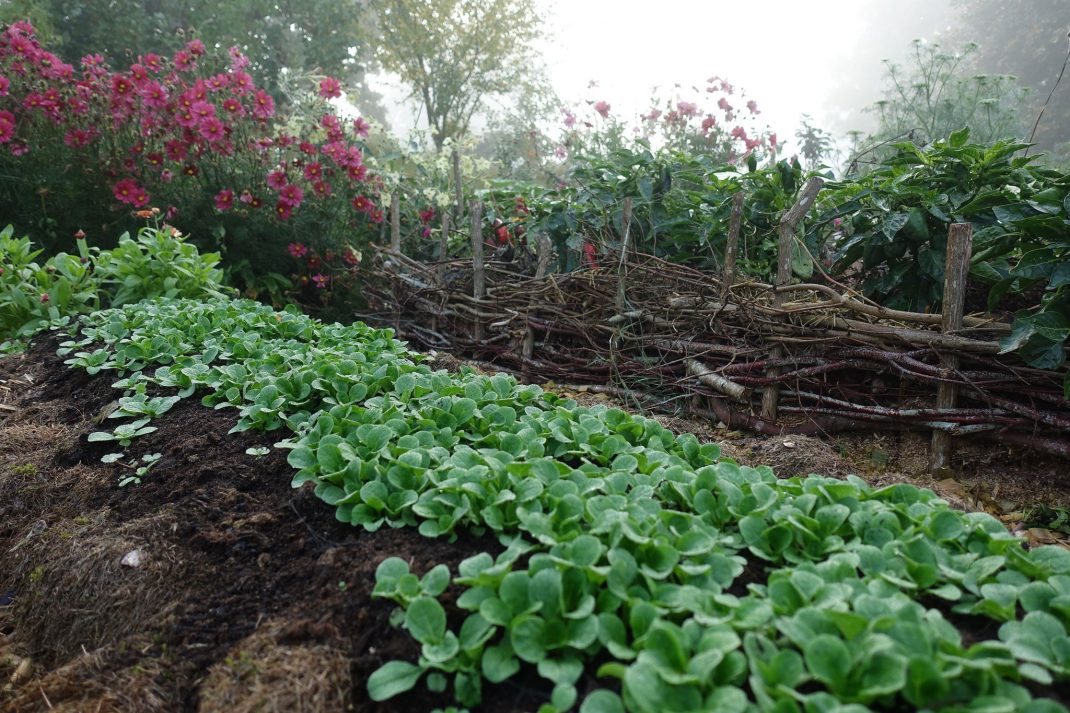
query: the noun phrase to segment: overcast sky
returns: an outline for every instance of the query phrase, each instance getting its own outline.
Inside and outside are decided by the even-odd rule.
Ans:
[[[631,118],[648,107],[652,86],[671,87],[674,83],[702,86],[710,75],[723,76],[756,100],[766,123],[784,140],[792,140],[800,115],[809,113],[819,125],[841,134],[853,128],[868,129],[870,118],[859,110],[879,97],[882,58],[901,58],[915,37],[933,40],[946,30],[951,16],[950,0],[725,0],[636,2],[628,0],[539,0],[545,9],[547,32],[542,46],[553,87],[567,104],[591,100],[609,101],[616,115]],[[395,132],[404,136],[414,124],[414,108],[403,109],[395,103],[401,89],[395,88],[385,98],[385,104],[395,104],[388,116]]]

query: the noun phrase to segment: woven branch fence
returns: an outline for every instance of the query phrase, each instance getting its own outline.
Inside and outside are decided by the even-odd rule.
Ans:
[[[571,272],[546,274],[551,255],[548,241],[541,241],[534,274],[520,274],[517,262],[484,261],[478,204],[472,204],[473,258],[424,264],[400,253],[398,242],[376,249],[365,289],[371,321],[388,324],[415,345],[487,361],[530,382],[552,382],[613,395],[639,406],[672,412],[687,411],[724,422],[727,426],[769,434],[817,434],[846,430],[932,430],[934,471],[949,465],[952,436],[979,435],[1070,458],[1070,404],[1063,392],[1064,373],[1031,368],[1013,354],[1000,354],[999,339],[1010,332],[1010,325],[981,316],[963,316],[962,307],[971,236],[969,225],[954,225],[950,230],[943,314],[892,311],[868,301],[826,276],[823,282],[793,284],[789,264],[796,225],[808,208],[807,189],[781,223],[781,257],[776,285],[738,279],[733,273],[734,235],[730,235],[724,273],[713,275],[629,250],[626,229],[618,263]]]

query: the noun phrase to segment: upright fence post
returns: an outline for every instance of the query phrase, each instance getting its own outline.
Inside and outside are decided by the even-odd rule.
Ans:
[[[735,282],[735,270],[739,236],[741,229],[741,223],[744,198],[744,194],[740,191],[733,195],[729,231],[727,239],[722,277],[722,300]]]
[[[622,228],[621,251],[618,269],[618,286],[615,305],[618,311],[624,310],[626,302],[625,286],[626,278],[626,267],[628,254],[633,201],[632,196],[624,197],[622,209]]]
[[[399,196],[396,191],[391,194],[390,213],[390,224],[391,250],[397,253],[401,252],[400,239],[400,217]]]
[[[445,280],[446,260],[448,253],[448,237],[450,226],[450,217],[448,212],[443,212],[441,218],[440,235],[435,276],[437,284],[440,290],[446,290]],[[432,317],[432,330],[438,333],[440,325],[439,314],[436,312]],[[444,298],[440,304],[445,304],[446,300]]]
[[[941,328],[943,334],[951,333],[961,329],[963,325],[965,289],[972,249],[972,223],[956,223],[950,225],[947,242]],[[949,466],[952,449],[950,433],[935,429],[932,435],[930,472],[935,473]],[[938,385],[936,408],[940,410],[953,409],[956,404],[958,388],[956,384],[942,381]],[[959,365],[959,357],[953,354],[942,354],[941,365],[948,370],[956,370]]]
[[[787,285],[791,279],[791,258],[797,226],[812,206],[824,183],[820,177],[811,177],[803,187],[796,202],[781,218],[779,228],[779,243],[776,286]],[[779,398],[779,385],[772,381],[764,387],[762,397],[761,419],[773,423],[777,417]],[[775,344],[770,351],[770,360],[775,362],[784,356],[783,345]],[[775,291],[774,296],[774,306],[780,308],[786,301],[786,293]],[[777,378],[781,372],[778,366],[771,366],[765,374],[771,378]]]
[[[450,213],[444,212],[441,217],[441,232],[439,242],[437,259],[439,262],[436,269],[438,280],[441,284],[445,271],[445,262],[448,257],[448,239],[450,228]]]
[[[468,205],[471,217],[471,240],[473,255],[473,295],[477,301],[483,299],[486,293],[485,282],[485,272],[483,250],[482,221],[482,204],[478,201],[473,201]],[[477,316],[474,322],[474,339],[481,343],[484,338],[484,330],[481,318]],[[479,307],[477,303],[476,307],[478,312]]]
[[[461,223],[461,217],[463,213],[463,191],[462,178],[459,153],[455,147],[451,155],[453,184],[455,197],[454,212],[454,223],[459,226]]]
[[[543,278],[548,267],[551,256],[551,244],[549,238],[539,233],[536,237],[537,251],[537,264],[534,278],[538,280]],[[525,361],[522,367],[522,372],[526,381],[529,368],[527,361],[532,359],[534,354],[534,331],[529,321],[526,325],[522,346],[522,355]],[[537,304],[537,299],[533,298],[529,304],[526,320],[530,319],[530,313],[533,306]]]

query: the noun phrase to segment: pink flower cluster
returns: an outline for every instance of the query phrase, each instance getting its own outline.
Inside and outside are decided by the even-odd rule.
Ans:
[[[231,48],[227,59],[211,57],[202,41],[195,39],[169,58],[150,53],[141,56],[125,71],[112,71],[99,55],[85,56],[77,69],[41,47],[31,24],[21,21],[0,29],[0,143],[16,156],[39,150],[50,152],[57,143],[79,153],[84,164],[103,167],[103,177],[117,203],[139,208],[148,204],[155,193],[162,204],[181,202],[202,193],[219,212],[250,211],[261,207],[273,191],[274,217],[285,221],[310,200],[348,202],[357,195],[364,201],[350,220],[382,220],[376,204],[382,181],[368,173],[359,139],[367,136],[370,126],[360,117],[348,127],[331,111],[323,114],[317,127],[309,127],[309,136],[327,136],[313,140],[275,132],[275,101],[247,72],[249,61],[238,48]],[[339,80],[327,76],[319,82],[319,95],[329,100],[342,95]],[[110,141],[100,141],[105,131]]]

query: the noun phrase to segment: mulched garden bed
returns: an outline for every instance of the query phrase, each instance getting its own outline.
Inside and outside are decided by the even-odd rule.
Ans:
[[[117,487],[125,467],[99,463],[109,444],[87,443],[99,413],[121,393],[111,388],[112,373],[89,378],[83,371],[67,369],[55,354],[56,342],[45,337],[25,354],[0,361],[4,409],[0,414],[0,700],[0,711],[26,713],[33,711],[427,711],[443,704],[423,690],[378,705],[367,699],[366,678],[386,660],[416,657],[417,645],[387,622],[393,603],[370,599],[376,565],[387,556],[402,556],[420,574],[439,563],[455,566],[473,553],[500,550],[495,541],[462,537],[455,543],[424,538],[414,529],[385,529],[371,534],[336,521],[333,513],[306,488],[293,491],[283,450],[256,459],[244,451],[285,437],[284,432],[226,434],[236,420],[234,410],[210,410],[189,398],[152,423],[160,430],[136,441],[133,453],[161,453],[163,458],[139,486]],[[483,711],[532,711],[548,698],[548,689],[533,677],[488,690]],[[16,670],[27,681],[7,683]],[[136,552],[138,566],[124,565]]]

